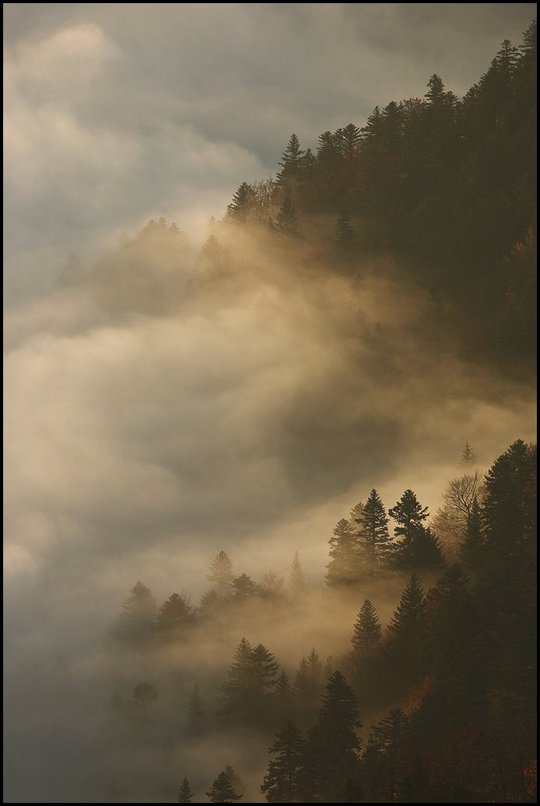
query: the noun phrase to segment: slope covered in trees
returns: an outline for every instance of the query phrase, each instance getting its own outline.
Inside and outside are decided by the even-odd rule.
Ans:
[[[530,371],[535,341],[535,236],[536,48],[536,20],[530,24],[518,48],[505,39],[488,69],[461,99],[446,89],[438,74],[430,78],[423,98],[412,98],[375,108],[363,126],[352,123],[320,135],[315,153],[302,148],[296,135],[292,134],[280,160],[277,180],[240,185],[228,209],[228,216],[241,224],[254,223],[271,228],[277,235],[305,239],[316,247],[316,253],[341,271],[360,275],[369,255],[387,253],[399,256],[403,272],[427,291],[439,317],[446,316],[453,331],[462,333],[461,354],[471,360],[490,360],[510,371]]]
[[[345,594],[358,603],[356,621],[351,613],[350,642],[336,658],[321,659],[302,631],[296,634],[297,649],[306,651],[296,670],[281,663],[268,647],[242,637],[214,695],[203,697],[196,683],[185,711],[183,741],[196,745],[210,735],[252,746],[268,745],[268,767],[259,789],[268,802],[534,802],[535,708],[535,448],[518,439],[496,460],[483,478],[485,493],[480,502],[476,495],[464,527],[458,525],[458,563],[437,543],[437,554],[409,553],[406,566],[400,559],[406,538],[431,531],[423,525],[428,512],[409,489],[389,512],[374,489],[370,492],[360,518],[342,519],[329,542],[331,573],[322,588],[305,583],[298,552],[294,556],[290,581],[270,592],[245,574],[234,577],[231,559],[221,550],[210,564],[211,589],[188,618],[174,619],[175,629],[162,630],[164,606],[156,610],[151,592],[139,581],[124,606],[129,616],[141,612],[135,633],[130,622],[121,619],[113,637],[119,647],[124,639],[157,657],[163,646],[193,648],[210,623],[232,622],[253,629],[258,613],[301,621],[299,605]],[[161,694],[148,682],[139,683],[127,701],[118,693],[113,704],[120,721],[152,739],[164,716],[154,711]],[[242,798],[243,788],[230,764],[207,786],[211,802],[233,802]],[[401,590],[388,621],[380,618],[375,602],[363,596],[367,588],[384,598],[397,582]],[[179,802],[191,802],[190,770],[187,779],[179,777]],[[348,551],[345,577],[336,552],[336,540],[344,540]],[[374,580],[372,548],[384,546],[384,562],[377,563]],[[368,541],[368,563],[361,535],[368,525],[368,536],[379,535],[381,541]],[[219,609],[208,609],[208,595],[219,589]],[[389,538],[389,517],[395,520],[394,537]],[[148,620],[151,603],[155,616]]]

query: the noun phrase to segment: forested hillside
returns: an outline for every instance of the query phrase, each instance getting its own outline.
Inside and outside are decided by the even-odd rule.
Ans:
[[[486,73],[461,99],[447,90],[438,74],[430,77],[424,97],[395,101],[374,110],[363,126],[351,123],[319,135],[315,151],[301,145],[293,133],[281,157],[277,178],[239,186],[228,209],[228,216],[238,222],[257,222],[289,237],[308,239],[314,247],[312,261],[334,259],[343,271],[360,274],[367,254],[389,253],[400,258],[403,273],[418,282],[430,297],[439,317],[446,317],[451,328],[462,333],[461,355],[473,360],[491,360],[507,369],[529,371],[534,360],[535,321],[536,119],[536,21],[528,27],[518,48],[505,39]]]

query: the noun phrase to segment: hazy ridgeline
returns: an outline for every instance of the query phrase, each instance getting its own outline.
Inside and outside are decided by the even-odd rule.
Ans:
[[[453,211],[447,229],[431,213],[448,213],[419,188],[401,187],[395,207],[385,205],[395,189],[395,162],[380,183],[373,178],[381,154],[397,153],[417,168],[408,140],[378,142],[377,115],[368,126],[377,148],[354,152],[355,171],[324,173],[325,155],[334,159],[347,127],[322,141],[310,181],[282,169],[280,180],[238,190],[224,221],[212,223],[205,247],[197,251],[174,225],[155,221],[90,267],[67,266],[52,294],[6,313],[6,798],[16,802],[174,802],[185,776],[198,803],[229,764],[240,777],[244,801],[261,801],[269,747],[289,711],[309,738],[299,769],[296,796],[305,802],[498,802],[531,801],[534,772],[532,713],[533,476],[534,400],[531,365],[530,264],[533,253],[527,115],[508,117],[508,109],[527,110],[530,50],[511,54],[460,106],[432,82],[426,106],[407,106],[409,132],[416,113],[435,131],[449,110],[464,109],[475,133],[470,149],[441,164],[441,141],[417,173]],[[333,718],[333,693],[351,685],[363,727],[345,733],[343,756],[324,769],[321,741],[338,748],[344,722]],[[246,681],[237,708],[223,712],[227,672],[243,637]],[[229,553],[233,573],[217,601],[203,595],[216,584],[207,566],[219,550]],[[396,516],[387,526],[375,504],[371,544],[363,515],[373,487]],[[350,643],[364,601],[371,601],[380,621],[380,635],[366,607],[363,623],[375,649]],[[420,502],[412,528],[396,503],[411,488]],[[289,574],[297,549],[307,585],[297,591]],[[499,188],[485,181],[503,152],[508,159]],[[114,618],[138,579],[141,604]],[[411,585],[401,612],[415,612],[407,633],[396,613],[404,589]],[[290,694],[269,656],[251,654],[262,643],[289,677]],[[319,712],[320,698],[333,672],[328,709]],[[488,222],[500,231],[485,260],[479,256],[493,234]],[[206,717],[202,720],[192,695],[197,684]],[[402,215],[414,190],[417,216]],[[464,443],[471,442],[479,460],[468,454],[458,463]],[[174,591],[179,595],[159,617],[157,610]],[[326,770],[326,785],[312,770]],[[498,226],[510,207],[508,227]],[[447,247],[458,236],[457,252]]]

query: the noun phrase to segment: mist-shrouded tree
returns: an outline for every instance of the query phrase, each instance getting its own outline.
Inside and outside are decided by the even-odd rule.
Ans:
[[[215,557],[210,564],[210,573],[208,576],[212,590],[216,592],[219,596],[226,596],[232,594],[231,585],[233,580],[232,563],[228,555],[225,551],[220,551]]]
[[[151,706],[159,697],[158,692],[154,686],[146,682],[135,685],[131,696],[127,701],[128,714],[142,727],[147,727],[151,718]]]
[[[207,722],[204,705],[198,685],[196,683],[193,688],[192,694],[189,702],[186,721],[185,732],[186,736],[194,738],[199,738],[206,732]]]
[[[210,790],[206,794],[212,803],[232,803],[242,799],[242,795],[237,792],[238,784],[238,780],[234,768],[228,765],[215,779]]]
[[[324,685],[324,672],[323,665],[315,649],[312,650],[308,657],[302,657],[297,671],[294,678],[293,689],[293,693],[295,709],[302,724],[307,724],[318,707],[320,698]]]
[[[478,500],[475,496],[471,509],[467,517],[462,543],[459,548],[459,556],[467,568],[474,574],[478,573],[481,569],[484,557],[484,542],[482,518]]]
[[[363,758],[364,773],[370,794],[375,802],[394,802],[400,772],[399,767],[399,756],[406,744],[408,721],[407,717],[401,709],[393,709],[374,726],[372,726],[371,733]]]
[[[371,657],[380,645],[382,634],[380,622],[373,604],[369,599],[366,599],[363,604],[360,610],[354,626],[353,635],[351,641],[355,652],[361,658]]]
[[[259,697],[261,702],[265,695],[274,693],[278,678],[279,665],[270,651],[263,644],[259,644],[252,649],[251,658],[253,673],[253,682],[255,693]]]
[[[236,601],[246,601],[251,597],[258,594],[260,591],[259,586],[247,574],[243,573],[232,580],[231,587],[233,592],[233,596]]]
[[[250,185],[246,182],[243,181],[233,196],[232,202],[227,206],[227,213],[230,219],[244,224],[247,219],[250,210],[252,193]]]
[[[473,467],[477,462],[477,458],[475,453],[470,443],[466,441],[465,443],[460,460],[460,464],[464,465],[466,467]]]
[[[254,675],[251,644],[243,637],[234,654],[232,663],[227,672],[227,679],[220,688],[224,698],[218,711],[218,716],[224,720],[233,723],[249,723],[252,716],[253,707]]]
[[[295,551],[288,583],[288,588],[291,595],[296,598],[302,595],[306,589],[306,582],[301,563],[298,551]]]
[[[162,604],[158,612],[155,628],[159,635],[166,638],[182,635],[189,626],[193,625],[194,621],[194,614],[188,602],[188,596],[174,593]]]
[[[329,540],[330,549],[329,553],[330,557],[326,579],[329,586],[351,585],[357,583],[359,575],[358,537],[349,520],[341,519],[334,528],[333,537]]]
[[[300,234],[298,224],[298,219],[296,209],[290,196],[286,195],[279,210],[276,221],[276,227],[279,232],[289,237],[297,238]]]
[[[277,735],[274,742],[269,748],[269,752],[275,756],[269,763],[261,789],[268,802],[275,803],[292,803],[301,802],[301,796],[302,776],[305,758],[305,750],[306,744],[304,736],[294,723],[290,719]]]
[[[356,520],[358,525],[357,531],[359,550],[367,565],[366,571],[372,576],[389,564],[391,555],[391,539],[387,527],[388,519],[381,499],[376,490],[372,489],[365,504],[363,504],[360,515]]]
[[[389,515],[397,521],[398,525],[395,529],[395,535],[407,538],[411,537],[415,528],[421,526],[423,521],[425,521],[429,515],[428,507],[422,507],[415,494],[412,490],[408,489],[403,494],[394,507],[389,509]]]
[[[184,777],[177,796],[177,801],[180,803],[191,803],[193,796],[188,779]]]
[[[281,168],[277,175],[279,184],[282,184],[290,180],[298,178],[302,171],[304,151],[301,148],[297,136],[293,133],[290,137],[279,164]]]
[[[393,554],[395,566],[402,569],[419,569],[440,568],[444,566],[444,559],[439,541],[432,531],[424,526],[423,522],[429,515],[428,508],[421,505],[412,490],[406,490],[395,506],[389,510],[389,515],[396,520],[395,535],[403,537],[401,541],[395,544]]]
[[[287,718],[290,718],[293,711],[293,692],[289,677],[285,670],[281,670],[280,674],[277,680],[275,690],[275,707],[281,723]]]
[[[444,504],[437,512],[432,522],[432,527],[443,544],[446,552],[451,559],[457,559],[459,551],[459,545],[475,500],[481,501],[484,491],[482,480],[479,471],[475,470],[463,474],[451,480],[443,495]]]
[[[123,604],[123,611],[118,622],[118,626],[115,631],[120,637],[136,641],[149,639],[154,622],[156,610],[156,601],[150,590],[139,580],[131,590],[131,594]]]
[[[400,601],[391,621],[391,629],[394,636],[397,636],[405,640],[422,630],[425,626],[427,609],[425,595],[417,575],[413,573],[401,596]]]
[[[259,586],[261,594],[266,598],[271,599],[279,599],[284,595],[285,587],[285,582],[283,577],[278,577],[274,572],[266,572]]]
[[[358,784],[360,771],[359,754],[361,743],[358,732],[361,726],[357,705],[353,691],[339,671],[335,671],[331,676],[322,695],[322,703],[315,726],[309,731],[306,764],[304,771],[304,785],[307,790],[304,794],[311,795],[314,799],[306,802],[340,802],[347,781]]]

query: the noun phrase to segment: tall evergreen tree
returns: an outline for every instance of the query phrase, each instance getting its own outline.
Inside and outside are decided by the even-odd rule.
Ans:
[[[374,573],[388,563],[390,559],[391,541],[387,526],[388,520],[382,501],[376,490],[372,489],[366,502],[363,506],[361,514],[357,522],[359,523],[358,534],[359,542],[362,552],[367,559],[370,573]]]
[[[229,765],[221,772],[220,772],[214,781],[210,790],[205,794],[210,798],[210,802],[215,803],[232,803],[242,799],[242,795],[237,792],[237,777],[233,767]]]
[[[332,802],[336,799],[340,800],[347,781],[357,782],[360,770],[358,754],[361,742],[357,733],[361,726],[356,701],[352,690],[340,672],[336,670],[331,676],[326,686],[316,725],[310,730],[308,748],[304,776],[310,780],[306,782],[308,793],[313,795],[314,799],[306,802]]]
[[[159,634],[164,637],[172,637],[180,635],[185,632],[186,628],[193,624],[193,612],[188,603],[187,596],[174,593],[173,592],[160,608],[157,616],[156,629]]]
[[[185,777],[178,793],[177,800],[180,803],[192,803],[193,794],[190,787],[188,779]]]
[[[219,688],[224,696],[218,714],[222,718],[233,723],[249,723],[253,713],[254,672],[251,646],[247,639],[242,638],[233,657],[233,661],[227,672],[227,681]]]
[[[210,572],[208,578],[214,591],[220,596],[225,596],[231,594],[231,585],[233,580],[232,563],[229,557],[225,551],[220,551],[215,557],[210,566]]]
[[[116,634],[123,638],[130,640],[138,641],[147,639],[151,634],[151,630],[154,622],[156,609],[156,601],[150,590],[139,580],[131,590],[131,594],[123,605],[123,612],[120,618]]]
[[[351,640],[355,651],[363,658],[371,656],[376,651],[380,644],[382,635],[380,623],[373,603],[367,598],[361,608],[354,626],[353,636]]]
[[[329,540],[330,548],[330,560],[326,579],[329,586],[336,585],[350,585],[358,582],[359,572],[359,560],[357,536],[349,521],[341,519],[334,529],[333,537]]]
[[[276,223],[276,227],[281,234],[291,237],[298,237],[299,235],[298,221],[295,207],[289,195],[286,195],[279,210]]]
[[[430,529],[423,526],[422,522],[428,517],[428,507],[422,507],[412,490],[406,490],[395,506],[388,513],[397,521],[398,525],[395,529],[396,536],[402,536],[402,540],[394,546],[394,561],[397,567],[405,569],[437,568],[444,566],[444,559],[439,541]]]
[[[467,519],[463,541],[460,546],[459,553],[460,557],[468,569],[474,573],[478,573],[482,565],[484,550],[483,529],[480,508],[476,496]]]
[[[295,551],[295,553],[292,564],[289,579],[289,591],[294,598],[300,596],[305,592],[306,586],[306,582],[301,563],[298,551]]]
[[[242,182],[241,184],[233,196],[232,202],[228,205],[227,210],[228,216],[234,220],[243,223],[246,221],[250,209],[252,193],[250,186],[247,182]]]
[[[425,627],[426,619],[426,601],[424,592],[417,576],[413,573],[409,582],[403,592],[398,606],[391,621],[391,629],[393,634],[405,640],[412,636]]]
[[[278,181],[282,184],[286,181],[291,179],[298,178],[302,170],[304,152],[301,148],[296,134],[293,133],[291,136],[279,162],[282,170],[277,173]]]
[[[272,653],[262,644],[258,644],[252,651],[251,659],[254,679],[254,689],[261,698],[274,692],[277,682],[277,677],[279,669],[279,665],[276,661]]]
[[[268,751],[276,757],[269,762],[267,771],[261,789],[268,802],[279,803],[293,803],[300,802],[302,777],[305,753],[305,739],[300,731],[290,719],[277,735],[275,740]]]

